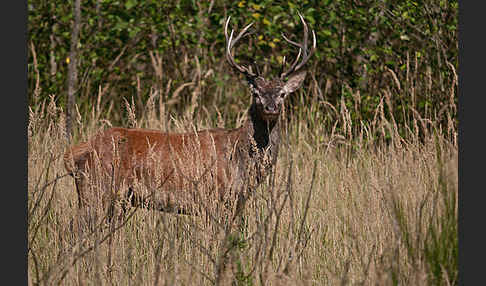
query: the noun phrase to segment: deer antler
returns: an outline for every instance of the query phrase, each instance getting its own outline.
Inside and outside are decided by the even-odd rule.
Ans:
[[[314,52],[316,48],[316,38],[314,30],[312,30],[313,40],[313,45],[309,53],[307,53],[308,31],[308,27],[303,17],[299,12],[299,16],[303,24],[304,28],[304,38],[302,43],[297,43],[289,39],[282,33],[283,38],[288,42],[293,45],[299,48],[299,52],[295,60],[288,71],[282,73],[280,77],[283,79],[292,73],[299,70],[302,66],[306,64],[306,63]],[[299,64],[299,59],[302,53],[302,59]],[[285,57],[282,64],[285,65]],[[283,65],[282,68],[283,71]]]
[[[233,35],[234,31],[233,28],[229,37],[228,36],[228,27],[231,16],[229,16],[226,21],[225,26],[224,33],[225,31],[226,45],[226,57],[230,65],[238,71],[250,77],[257,77],[257,74],[253,73],[249,68],[239,65],[235,62],[233,55],[231,54],[231,50],[238,40],[242,39],[241,38],[253,24],[253,22],[249,24],[239,33],[237,37],[233,39]]]

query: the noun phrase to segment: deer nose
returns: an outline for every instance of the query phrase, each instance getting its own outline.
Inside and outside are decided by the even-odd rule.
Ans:
[[[266,105],[265,108],[265,112],[270,113],[278,113],[279,111],[279,109],[277,105],[273,104],[269,105]]]

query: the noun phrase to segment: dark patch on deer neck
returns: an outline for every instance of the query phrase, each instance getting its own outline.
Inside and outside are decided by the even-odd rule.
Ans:
[[[279,117],[274,120],[267,120],[263,119],[257,109],[257,105],[253,103],[250,107],[248,117],[249,115],[249,120],[247,122],[248,134],[254,141],[259,152],[259,153],[266,152],[270,152],[267,154],[271,156],[272,165],[276,159],[278,152],[278,147],[280,140],[280,130]],[[252,147],[249,150],[251,158],[255,156],[254,151]]]

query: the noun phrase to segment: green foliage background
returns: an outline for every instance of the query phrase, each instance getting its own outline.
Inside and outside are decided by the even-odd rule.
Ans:
[[[100,104],[112,103],[115,110],[122,110],[124,98],[130,101],[133,95],[138,106],[142,108],[153,90],[160,90],[159,100],[167,102],[174,96],[176,88],[187,82],[195,83],[192,88],[184,88],[172,102],[170,113],[182,113],[191,103],[191,94],[198,88],[200,107],[223,106],[239,98],[243,100],[248,96],[244,86],[239,83],[238,75],[230,71],[225,61],[223,24],[227,16],[232,16],[231,26],[238,30],[251,21],[255,22],[253,35],[241,41],[236,57],[242,64],[255,60],[266,73],[274,76],[279,72],[282,56],[292,59],[297,55],[295,49],[282,40],[281,32],[300,40],[303,31],[296,11],[301,12],[311,28],[316,31],[318,49],[306,67],[309,71],[302,97],[295,96],[288,102],[298,109],[305,108],[309,100],[323,102],[336,106],[344,104],[351,111],[353,123],[372,120],[381,101],[386,100],[386,116],[392,116],[399,126],[409,124],[412,116],[446,123],[445,113],[456,123],[458,51],[457,29],[458,1],[390,1],[329,0],[319,1],[223,1],[171,0],[167,1],[145,0],[90,0],[81,2],[82,25],[79,45],[79,87],[76,99],[81,114],[92,109],[96,102],[100,88],[107,87]],[[67,64],[72,26],[72,1],[55,1],[28,0],[28,45],[29,105],[34,108],[44,99],[53,94],[62,107],[66,101]],[[151,55],[160,55],[162,72],[156,73]],[[124,112],[114,112],[111,119],[116,124],[124,124]],[[221,87],[236,87],[240,92]]]

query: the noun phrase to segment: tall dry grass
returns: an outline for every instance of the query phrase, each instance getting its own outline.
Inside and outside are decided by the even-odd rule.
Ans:
[[[66,175],[61,158],[67,145],[64,114],[54,98],[31,107],[28,130],[28,262],[29,284],[54,285],[133,285],[377,285],[457,285],[457,205],[458,183],[456,131],[452,123],[444,128],[413,113],[407,135],[399,135],[398,127],[382,107],[387,103],[384,95],[372,122],[362,122],[360,126],[352,126],[350,112],[345,105],[329,107],[326,113],[319,102],[294,110],[288,109],[290,121],[285,122],[281,150],[275,171],[248,199],[240,210],[232,209],[228,215],[203,217],[168,214],[150,210],[133,208],[120,220],[104,221],[105,210],[99,209],[100,216],[93,228],[83,231],[72,226],[78,215],[76,194],[73,179]],[[136,110],[135,103],[126,101],[127,125],[173,131],[182,131],[213,126],[224,127],[239,125],[244,118],[244,112],[233,113],[228,107],[205,109],[190,108],[185,116],[176,119],[168,113],[166,105],[158,99],[162,91],[155,89],[142,112]],[[85,140],[99,129],[110,125],[110,107],[99,105],[104,90],[100,88],[98,99],[93,105],[92,114],[77,114],[77,131],[72,140],[76,142]],[[212,202],[200,201],[202,207],[210,206]],[[231,111],[233,121],[228,120]],[[305,91],[298,96],[307,96]]]

